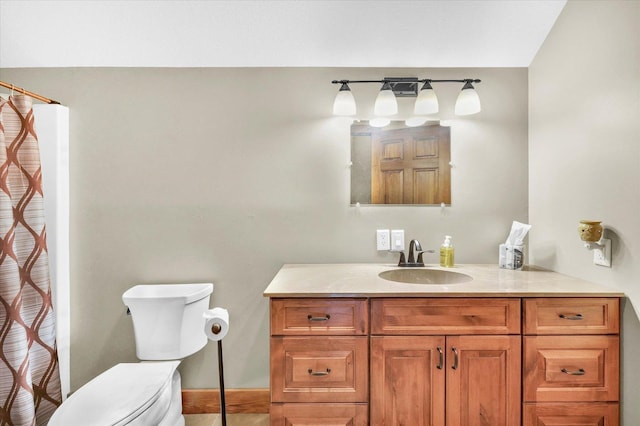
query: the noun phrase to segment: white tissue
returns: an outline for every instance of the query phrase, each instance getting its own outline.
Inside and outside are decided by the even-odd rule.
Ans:
[[[204,330],[206,335],[209,340],[216,341],[222,340],[228,332],[229,328],[229,313],[225,308],[218,307],[204,311],[203,316],[205,320]]]
[[[504,269],[521,270],[524,264],[524,239],[531,227],[531,225],[525,224],[515,221],[513,221],[510,233],[505,243],[499,245],[499,267]]]
[[[507,246],[511,246],[513,247],[518,246],[522,246],[525,237],[532,225],[525,224],[515,221],[513,221],[510,233],[505,243]]]

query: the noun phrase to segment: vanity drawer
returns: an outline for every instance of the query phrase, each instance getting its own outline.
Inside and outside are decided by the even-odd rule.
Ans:
[[[533,298],[524,300],[524,334],[615,334],[619,333],[620,324],[619,315],[619,298]]]
[[[619,401],[619,337],[610,335],[594,335],[592,336],[524,336],[524,401],[530,401]]]
[[[524,419],[523,426],[554,426],[569,425],[592,426],[619,426],[619,403],[563,403],[559,404],[549,403],[543,403],[541,404],[524,404]]]
[[[311,426],[368,426],[368,404],[334,404],[318,403],[314,404],[280,403],[274,403],[270,409],[270,426]]]
[[[328,336],[326,337],[271,337],[271,389],[273,402],[368,402],[368,337],[340,337]]]
[[[320,299],[271,299],[271,335],[366,335],[368,331],[368,312],[366,299]]]
[[[520,334],[520,299],[514,298],[398,298],[381,299],[371,299],[371,322],[372,334],[389,335],[434,335],[483,334]]]

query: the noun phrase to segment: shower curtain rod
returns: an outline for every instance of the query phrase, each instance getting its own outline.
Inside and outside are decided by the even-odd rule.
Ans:
[[[49,104],[60,104],[59,102],[45,97],[18,87],[12,84],[7,83],[0,80],[0,86],[16,91],[29,96],[36,99]]]

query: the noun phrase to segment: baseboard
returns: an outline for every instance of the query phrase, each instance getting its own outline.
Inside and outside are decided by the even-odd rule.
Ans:
[[[230,414],[247,413],[269,413],[270,401],[270,394],[268,388],[263,389],[225,389],[225,400],[226,412]],[[183,389],[182,394],[183,414],[191,414],[220,413],[220,393],[218,389]]]

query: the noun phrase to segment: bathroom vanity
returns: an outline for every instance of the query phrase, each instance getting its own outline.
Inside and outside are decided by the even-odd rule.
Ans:
[[[271,366],[271,425],[409,425],[413,426],[514,425],[594,425],[613,426],[619,424],[619,366],[620,300],[622,292],[550,271],[533,268],[522,271],[503,270],[494,265],[464,265],[448,270],[471,278],[446,280],[438,267],[420,268],[444,283],[419,284],[383,279],[378,274],[398,268],[392,265],[364,264],[284,265],[263,293],[270,298]],[[408,275],[406,281],[422,281]]]

